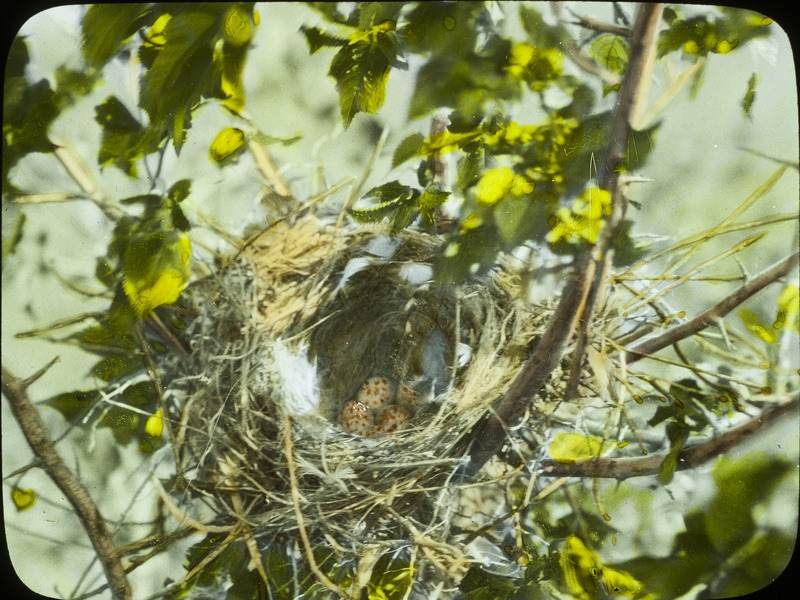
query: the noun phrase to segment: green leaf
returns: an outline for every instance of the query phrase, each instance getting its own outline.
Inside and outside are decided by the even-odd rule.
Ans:
[[[352,36],[350,42],[339,50],[332,60],[328,74],[336,80],[339,95],[340,115],[345,128],[349,126],[357,112],[375,113],[385,102],[385,89],[391,67],[397,64],[398,50],[398,39],[393,29],[395,24],[391,23],[378,25],[365,32],[358,32]]]
[[[324,47],[340,47],[348,44],[348,40],[334,35],[315,27],[300,26],[301,32],[305,35],[310,54],[314,54],[320,49]]]
[[[294,573],[291,565],[284,554],[276,550],[269,550],[264,558],[264,567],[267,574],[271,590],[274,596],[277,600],[293,600],[296,596],[294,592]]]
[[[731,568],[722,574],[722,582],[715,591],[715,597],[730,598],[749,595],[764,588],[774,581],[788,566],[795,549],[796,536],[782,532],[768,530],[765,532],[756,534],[748,543],[737,550],[735,554],[727,559]]]
[[[137,348],[133,331],[136,321],[136,317],[123,293],[119,289],[108,311],[99,324],[82,330],[74,334],[70,338],[83,345],[85,349],[105,356],[109,354],[125,354]]]
[[[756,73],[753,73],[748,80],[747,89],[741,103],[743,117],[749,118],[756,95],[756,88],[760,80],[760,76]]]
[[[486,8],[483,2],[464,1],[460,2],[418,2],[407,16],[407,25],[404,29],[404,37],[409,48],[413,52],[424,55],[431,53],[434,60],[447,55],[465,54],[473,50],[480,34],[484,28]]]
[[[436,209],[447,201],[450,195],[450,192],[440,190],[434,186],[429,186],[421,195],[417,201],[420,213],[429,227],[434,224],[434,220]]]
[[[387,553],[382,556],[378,560],[373,568],[367,587],[367,600],[400,600],[405,598],[413,578],[413,568],[408,561],[396,558]]]
[[[576,462],[599,457],[602,453],[604,442],[611,444],[612,442],[597,436],[585,436],[577,433],[567,432],[559,432],[554,438],[549,446],[549,451],[551,455],[558,463],[569,464]]]
[[[528,3],[520,4],[519,11],[519,19],[528,37],[528,41],[536,47],[542,48],[559,47],[566,48],[573,41],[572,37],[565,27],[561,25],[551,26],[547,22],[542,16],[541,12]]]
[[[36,492],[32,489],[26,489],[24,490],[16,486],[11,489],[10,496],[15,507],[20,513],[30,509],[35,505],[37,498]]]
[[[118,4],[97,4],[89,6],[84,17],[82,25],[82,43],[81,48],[84,58],[89,65],[97,67],[102,66],[121,51],[128,41],[138,30],[151,24],[157,16],[156,12],[150,10],[150,5],[146,3]]]
[[[630,55],[630,50],[627,42],[623,37],[609,34],[605,34],[596,38],[589,47],[589,54],[597,63],[616,74],[623,75],[626,71]]]
[[[94,365],[91,372],[94,377],[104,382],[109,382],[134,373],[140,370],[145,366],[142,357],[137,353],[130,353],[128,354],[113,355],[103,358]]]
[[[773,495],[776,488],[797,469],[788,459],[779,455],[770,455],[760,450],[754,450],[740,458],[721,456],[714,464],[710,474],[717,487],[717,492],[709,505],[705,514],[706,526],[710,540],[719,555],[727,556],[737,551],[756,533],[756,525],[753,514],[754,508],[765,502]]]
[[[434,272],[437,283],[444,284],[461,282],[470,276],[486,272],[494,263],[502,248],[496,226],[493,221],[482,222],[476,214],[472,213],[476,218],[468,217],[462,221],[461,229],[448,242],[434,264]],[[478,222],[475,226],[470,225],[473,220]],[[464,223],[468,223],[468,227],[464,227]]]
[[[79,98],[92,92],[100,81],[100,71],[96,70],[84,71],[78,71],[70,69],[64,66],[60,66],[55,69],[54,76],[56,86],[56,90],[61,99],[59,106],[62,109],[72,105]]]
[[[98,154],[98,163],[102,166],[114,165],[130,176],[135,176],[137,172],[136,163],[144,155],[155,151],[159,141],[149,136],[142,125],[115,96],[110,96],[95,108],[96,115],[95,119],[102,129],[102,134],[100,148]]]
[[[217,40],[221,38],[224,17],[227,12],[227,4],[204,3],[182,5],[162,23],[161,33],[164,40],[150,60],[149,66],[142,77],[140,105],[147,113],[151,127],[168,132],[177,151],[184,143],[186,130],[190,127],[191,111],[197,107],[204,93],[216,91],[221,97],[225,97],[220,87],[220,75],[214,68],[214,50]]]
[[[418,207],[417,201],[420,197],[420,192],[412,187],[401,184],[395,180],[370,190],[365,196],[377,201],[376,205],[364,208],[353,208],[350,212],[352,217],[359,222],[378,222],[387,217],[391,220],[393,233],[405,228],[412,222],[414,214]]]
[[[239,128],[223,127],[215,137],[209,148],[209,158],[214,162],[221,164],[225,163],[240,153],[245,143],[245,132]]]
[[[154,233],[137,235],[132,239],[125,252],[123,259],[123,288],[136,314],[141,317],[146,317],[155,308],[162,305],[174,303],[180,296],[188,280],[191,270],[191,244],[186,234],[172,231],[161,231]]]
[[[179,203],[186,199],[190,195],[192,180],[190,179],[182,179],[173,184],[168,191],[167,196],[170,201]]]
[[[476,142],[464,147],[465,155],[458,160],[455,188],[463,193],[478,182],[482,173],[486,166],[486,160],[483,142]]]
[[[418,155],[419,151],[423,145],[425,137],[419,133],[412,133],[399,143],[392,157],[392,168],[395,168],[413,157]]]
[[[150,413],[154,411],[157,405],[154,385],[149,381],[143,381],[128,387],[124,391],[120,400],[119,396],[114,399],[122,404],[116,404],[105,407],[98,422],[99,426],[111,429],[116,442],[121,445],[126,446],[134,439],[143,440],[147,435],[145,428],[147,418],[144,413]],[[124,405],[128,406],[135,410],[127,409]]]
[[[9,257],[14,255],[23,236],[25,226],[27,222],[27,217],[25,213],[19,213],[16,217],[9,236],[3,238],[2,245],[2,260],[4,261]]]
[[[666,427],[667,437],[670,443],[670,448],[665,458],[660,467],[658,479],[661,484],[667,484],[672,480],[677,469],[679,455],[683,450],[689,438],[689,429],[682,420],[676,420],[668,423]]]
[[[78,391],[68,392],[59,394],[45,401],[45,404],[59,411],[66,420],[70,422],[74,422],[80,419],[85,415],[89,408],[95,404],[100,396],[98,390],[88,390],[82,391]]]

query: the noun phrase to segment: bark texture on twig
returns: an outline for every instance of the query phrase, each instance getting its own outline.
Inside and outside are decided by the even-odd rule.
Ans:
[[[28,398],[25,385],[2,366],[2,391],[8,400],[15,418],[33,451],[47,473],[63,493],[74,509],[80,519],[95,550],[116,600],[130,600],[132,596],[130,585],[128,581],[118,552],[104,518],[87,490],[74,476],[59,454],[44,425],[36,409]]]
[[[558,307],[550,324],[494,414],[470,434],[473,440],[468,471],[477,472],[502,446],[507,428],[515,426],[523,417],[530,399],[540,391],[560,361],[577,324],[590,318],[598,290],[603,287],[607,271],[608,250],[612,247],[615,233],[626,212],[626,202],[619,188],[619,176],[624,160],[630,128],[631,112],[645,82],[646,64],[651,58],[663,4],[641,4],[631,38],[630,58],[612,128],[610,141],[600,175],[601,186],[612,194],[612,212],[603,229],[597,246],[588,249],[575,261],[572,275],[568,281]]]
[[[739,444],[748,436],[767,425],[775,423],[782,417],[796,413],[800,404],[800,396],[795,396],[789,400],[747,422],[724,433],[715,436],[703,442],[686,447],[679,455],[677,463],[677,470],[684,470],[694,468],[719,456]],[[650,455],[636,458],[608,458],[604,457],[566,464],[550,461],[544,463],[540,471],[542,475],[554,477],[580,477],[626,479],[642,476],[649,476],[658,474],[666,457],[662,455]]]

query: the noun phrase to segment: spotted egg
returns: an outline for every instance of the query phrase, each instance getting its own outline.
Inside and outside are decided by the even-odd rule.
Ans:
[[[375,426],[375,433],[379,434],[388,433],[393,433],[406,427],[410,421],[410,415],[407,409],[397,404],[387,406],[380,410],[377,416]]]
[[[404,407],[411,413],[415,412],[419,405],[419,399],[418,392],[412,388],[406,385],[401,385],[399,388],[397,393],[396,404]]]
[[[364,404],[355,400],[350,400],[343,405],[338,416],[339,421],[346,430],[357,435],[365,437],[372,435],[374,428],[371,410]]]
[[[389,382],[385,377],[373,377],[364,382],[358,392],[356,397],[356,401],[360,402],[370,409],[380,409],[389,403],[391,399],[390,395]]]

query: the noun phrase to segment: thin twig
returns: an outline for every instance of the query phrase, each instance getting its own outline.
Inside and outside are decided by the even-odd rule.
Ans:
[[[778,280],[797,268],[800,257],[800,252],[796,252],[782,261],[761,274],[712,307],[686,322],[673,328],[658,336],[649,339],[627,350],[629,364],[651,355],[661,349],[700,331],[733,309],[768,285]]]
[[[77,480],[59,454],[44,425],[39,414],[28,397],[24,383],[19,380],[2,366],[2,390],[9,402],[14,416],[34,453],[41,460],[43,468],[63,493],[72,506],[81,521],[94,548],[116,600],[130,600],[132,596],[131,588],[124,571],[120,557],[106,522],[86,488]]]
[[[540,475],[559,477],[583,477],[623,479],[658,474],[666,455],[649,455],[635,458],[614,458],[604,457],[566,464],[550,461],[543,463]],[[679,455],[677,466],[678,470],[692,469],[713,459],[739,444],[749,435],[789,414],[795,414],[800,404],[800,396],[794,396],[792,399],[761,415],[739,426],[705,441],[685,448]]]

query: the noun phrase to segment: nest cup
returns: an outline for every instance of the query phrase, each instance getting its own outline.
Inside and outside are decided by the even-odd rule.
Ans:
[[[451,506],[459,501],[452,477],[469,452],[469,432],[509,387],[552,313],[550,307],[523,302],[521,264],[509,256],[488,274],[454,286],[435,287],[428,278],[440,238],[408,229],[391,238],[381,226],[349,225],[339,228],[309,212],[280,221],[251,239],[225,268],[188,289],[185,298],[196,315],[186,331],[192,350],[188,356],[170,358],[165,367],[167,387],[179,424],[175,433],[179,452],[178,470],[195,499],[213,510],[216,524],[245,519],[262,549],[274,544],[298,543],[301,528],[315,547],[321,543],[336,554],[336,564],[353,564],[362,572],[370,559],[388,551],[415,554],[420,530],[438,549],[417,556],[415,574],[433,568],[463,575],[467,561],[455,543]],[[394,391],[402,384],[412,387],[422,400],[406,427],[394,433],[364,437],[348,432],[336,418],[344,403],[354,398],[363,382],[374,375],[388,378]],[[557,393],[552,388],[540,397],[538,409],[548,413]]]

